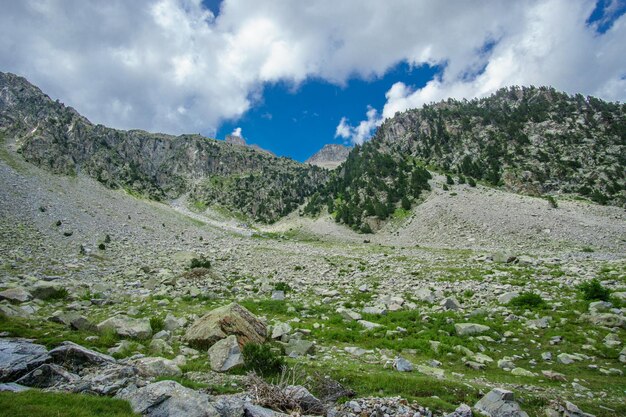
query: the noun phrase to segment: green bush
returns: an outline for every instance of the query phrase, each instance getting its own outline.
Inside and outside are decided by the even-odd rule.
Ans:
[[[278,291],[283,291],[286,293],[290,291],[291,289],[291,288],[288,283],[283,282],[279,282],[275,284],[274,289]]]
[[[165,326],[164,319],[160,317],[155,316],[150,318],[150,325],[151,327],[153,332],[156,333],[162,330],[164,330]]]
[[[531,292],[524,292],[517,296],[513,298],[509,303],[511,306],[527,308],[531,309],[541,307],[546,305],[546,303],[539,294]]]
[[[467,180],[468,185],[471,187],[476,187],[476,182],[473,177],[468,177]]]
[[[452,177],[450,175],[446,175],[446,184],[449,185],[454,185],[454,181]]]
[[[244,360],[245,366],[248,370],[253,371],[263,376],[268,376],[275,375],[281,372],[285,364],[284,358],[274,351],[269,344],[262,344],[248,343],[243,348],[242,352]]]
[[[193,258],[190,263],[190,269],[199,268],[204,268],[209,269],[211,268],[211,264],[210,260],[209,260],[204,257],[200,257],[202,258]]]
[[[596,278],[585,282],[577,286],[577,288],[582,299],[590,301],[595,300],[608,301],[610,296],[610,290],[602,285],[598,279]]]
[[[549,204],[552,208],[558,208],[558,204],[556,200],[553,196],[549,195],[546,197]]]

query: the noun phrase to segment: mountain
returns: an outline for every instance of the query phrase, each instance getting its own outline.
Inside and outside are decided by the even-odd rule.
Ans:
[[[331,170],[336,168],[347,159],[349,152],[353,148],[338,144],[326,144],[325,146],[304,162],[306,163],[324,168],[331,169]]]
[[[247,147],[194,135],[173,136],[136,130],[123,131],[93,124],[73,109],[53,100],[23,78],[12,74],[0,73],[0,132],[5,138],[14,139],[19,151],[27,161],[58,174],[72,175],[85,174],[112,188],[123,188],[158,200],[176,198],[185,194],[201,205],[220,205],[232,210],[237,210],[258,221],[271,222],[294,210],[325,182],[328,174],[325,170],[284,158],[280,158]]]
[[[626,207],[626,105],[578,95],[571,96],[546,87],[516,87],[501,89],[490,97],[468,101],[449,100],[396,114],[382,124],[371,141],[350,150],[342,145],[327,145],[304,164],[254,149],[237,137],[219,141],[196,135],[173,136],[136,130],[124,131],[93,124],[73,109],[51,99],[22,77],[0,73],[0,135],[14,142],[27,161],[56,173],[68,175],[86,174],[111,188],[122,188],[156,199],[174,199],[184,195],[198,207],[217,205],[240,212],[257,221],[271,223],[292,212],[305,202],[302,214],[317,215],[326,207],[336,220],[362,232],[377,230],[391,215],[401,215],[423,200],[424,192],[431,190],[433,170],[448,175],[448,183],[482,184],[528,195],[585,198],[600,203]],[[333,167],[346,158],[332,173],[318,166]]]
[[[266,153],[275,156],[273,152],[266,150],[255,144],[248,144],[244,137],[230,134],[225,136],[225,143],[235,144],[236,145],[249,147],[257,151]]]
[[[338,221],[365,232],[401,208],[406,210],[419,201],[422,191],[429,189],[429,173],[423,167],[448,174],[451,182],[475,184],[477,180],[491,186],[529,195],[571,195],[577,198],[587,198],[599,204],[626,206],[626,105],[578,95],[571,96],[546,87],[513,87],[499,90],[490,97],[468,101],[449,100],[396,114],[382,124],[371,141],[354,148],[341,168],[335,171],[325,188],[313,196],[304,211],[308,214],[317,214],[325,204]]]

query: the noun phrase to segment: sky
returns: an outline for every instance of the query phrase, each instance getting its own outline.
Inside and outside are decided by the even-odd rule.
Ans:
[[[581,93],[623,103],[626,97],[626,0],[394,0],[390,1],[370,0],[139,0],[0,0],[0,71],[21,74],[53,98],[71,106],[94,122],[121,129],[135,128],[172,134],[197,133],[220,139],[233,133],[277,154],[303,161],[327,143],[357,144],[368,140],[382,121],[400,111],[452,97],[457,99],[483,97],[507,85],[548,85],[570,93]]]

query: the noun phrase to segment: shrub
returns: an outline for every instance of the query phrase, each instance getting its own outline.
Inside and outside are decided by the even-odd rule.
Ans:
[[[445,183],[442,188],[444,191],[449,191],[449,189],[447,185]]]
[[[244,360],[245,366],[248,370],[253,371],[263,376],[276,375],[280,373],[285,365],[284,359],[277,353],[273,350],[269,344],[264,344],[248,343],[243,348],[242,352]]]
[[[190,263],[190,269],[199,268],[204,268],[209,269],[211,268],[211,264],[210,260],[209,260],[204,257],[200,257],[202,258],[193,258]]]
[[[284,291],[285,293],[291,290],[291,288],[288,283],[283,282],[279,282],[275,284],[274,289],[278,291]]]
[[[473,177],[468,177],[467,180],[468,185],[471,187],[476,187],[476,182]]]
[[[508,305],[519,307],[529,308],[530,309],[545,306],[546,304],[540,295],[532,292],[524,292],[517,296],[517,297],[512,298]]]
[[[150,317],[150,325],[152,329],[153,332],[156,333],[162,330],[164,330],[165,326],[164,319],[160,317]]]
[[[449,185],[454,185],[454,181],[452,177],[450,175],[446,175],[446,184]]]
[[[101,250],[105,250],[106,248],[105,244],[103,243],[101,243],[98,245],[98,249]]]
[[[366,222],[361,226],[361,232],[365,234],[372,234],[373,232],[370,225]]]
[[[104,239],[104,243],[108,243],[107,244],[111,242],[111,238],[109,234],[106,234],[105,238]]]
[[[556,200],[553,196],[549,195],[546,197],[549,204],[552,208],[558,208],[558,204]]]
[[[584,282],[577,286],[577,288],[582,299],[590,301],[595,300],[608,301],[610,294],[610,290],[602,285],[598,279],[596,278],[591,280]]]

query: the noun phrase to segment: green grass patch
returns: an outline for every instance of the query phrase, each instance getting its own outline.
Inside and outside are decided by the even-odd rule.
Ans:
[[[127,401],[105,397],[100,397],[81,394],[57,393],[48,393],[37,390],[30,390],[22,393],[14,393],[0,392],[0,414],[13,417],[91,417],[95,416],[110,417],[130,417],[139,415],[133,413],[130,405]]]

